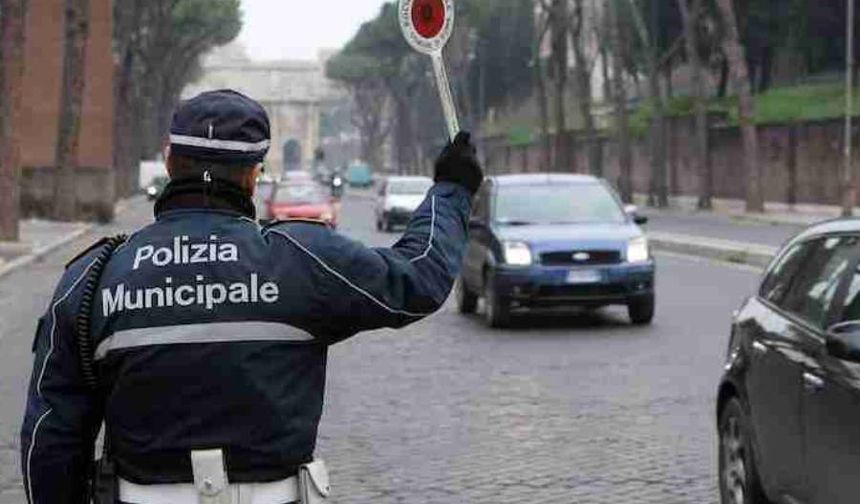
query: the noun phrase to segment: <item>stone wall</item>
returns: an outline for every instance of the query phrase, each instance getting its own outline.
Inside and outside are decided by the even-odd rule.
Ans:
[[[826,120],[758,126],[760,158],[764,171],[764,186],[767,201],[791,204],[821,204],[834,205],[840,203],[844,139],[843,120]],[[618,182],[619,172],[617,143],[611,137],[585,138],[572,133],[566,133],[559,137],[553,136],[550,141],[553,162],[550,167],[543,167],[543,146],[537,143],[515,146],[509,146],[504,138],[492,137],[484,140],[487,171],[493,173],[552,171],[589,173],[588,146],[595,141],[600,144],[605,178],[614,184]],[[739,129],[735,127],[715,127],[709,132],[714,179],[714,197],[743,200],[746,192],[746,178],[743,166],[743,148]],[[698,196],[700,181],[694,164],[695,130],[692,117],[671,120],[667,127],[668,153],[667,183],[673,196]],[[650,185],[651,170],[647,138],[637,138],[633,145],[633,179],[635,192],[647,193]],[[860,149],[855,149],[855,164],[860,171]]]
[[[109,222],[113,217],[113,198],[106,198],[105,193],[112,193],[114,171],[99,167],[85,167],[81,166],[75,172],[77,200],[78,220]],[[50,216],[52,209],[56,176],[57,170],[53,167],[35,167],[29,166],[22,172],[21,183],[21,211],[22,217],[41,217]]]

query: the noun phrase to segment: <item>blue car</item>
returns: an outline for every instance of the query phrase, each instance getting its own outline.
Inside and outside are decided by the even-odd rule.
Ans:
[[[354,164],[348,168],[346,175],[347,182],[352,187],[371,187],[373,184],[373,174],[371,168],[365,164]]]
[[[633,324],[642,325],[652,322],[655,309],[654,279],[655,267],[646,238],[639,226],[648,222],[645,217],[636,215],[635,207],[624,207],[613,189],[604,180],[589,176],[562,174],[530,174],[489,177],[477,194],[470,223],[470,240],[462,274],[456,290],[459,312],[475,313],[479,297],[484,297],[486,322],[493,327],[505,326],[515,311],[569,306],[597,308],[609,305],[626,305]]]

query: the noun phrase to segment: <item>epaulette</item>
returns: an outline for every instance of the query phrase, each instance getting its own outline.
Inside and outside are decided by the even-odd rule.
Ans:
[[[272,221],[263,228],[266,229],[282,224],[300,223],[317,225],[327,227],[331,227],[329,223],[325,221],[316,219],[296,218],[292,219],[289,219]]]
[[[84,257],[91,252],[107,244],[110,239],[109,237],[104,237],[99,240],[90,246],[84,251],[77,255],[66,264],[65,269],[68,269],[76,262]]]

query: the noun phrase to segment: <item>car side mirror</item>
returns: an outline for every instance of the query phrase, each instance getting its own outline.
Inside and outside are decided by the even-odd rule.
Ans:
[[[624,208],[625,213],[631,218],[636,225],[643,225],[647,224],[649,220],[647,216],[641,215],[639,213],[639,208],[635,205],[626,205]]]
[[[826,350],[829,355],[838,359],[856,363],[860,363],[860,321],[850,321],[837,324],[828,329],[826,337]]]

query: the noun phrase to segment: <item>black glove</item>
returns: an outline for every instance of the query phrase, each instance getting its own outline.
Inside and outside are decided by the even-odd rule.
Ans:
[[[435,164],[435,182],[451,182],[463,186],[474,196],[483,181],[484,175],[476,156],[476,150],[470,141],[471,135],[467,132],[460,132],[455,138],[453,143],[449,142],[440,155]]]

